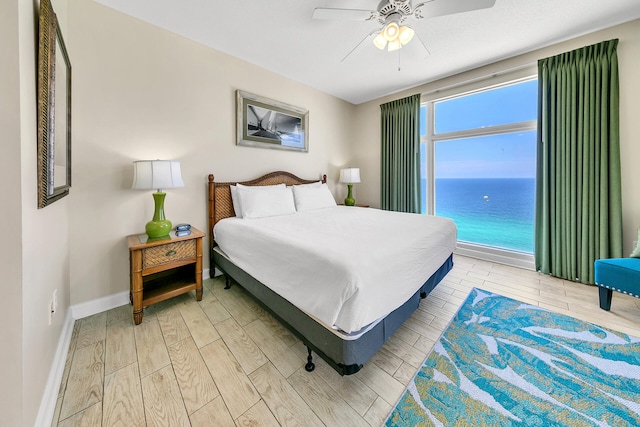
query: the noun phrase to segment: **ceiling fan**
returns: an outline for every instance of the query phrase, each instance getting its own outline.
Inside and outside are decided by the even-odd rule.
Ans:
[[[410,42],[416,34],[412,27],[406,24],[407,20],[429,18],[494,7],[496,0],[428,0],[412,6],[411,0],[381,0],[376,10],[328,8],[315,8],[311,19],[327,20],[378,21],[383,27],[374,30],[365,36],[363,40],[354,47],[342,60],[343,61],[369,37],[374,35],[373,44],[381,50],[395,51]],[[423,41],[418,37],[424,48],[427,49]]]

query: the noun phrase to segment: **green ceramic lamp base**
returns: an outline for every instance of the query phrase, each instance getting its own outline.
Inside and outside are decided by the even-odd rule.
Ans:
[[[151,238],[155,238],[167,236],[170,232],[172,228],[172,223],[166,219],[162,221],[150,221],[146,224],[145,229],[147,235]]]
[[[355,200],[352,195],[352,184],[347,184],[348,188],[348,194],[344,201],[345,205],[348,206],[355,206]]]
[[[161,192],[153,193],[155,208],[153,219],[146,224],[145,229],[147,235],[151,238],[163,237],[169,235],[173,224],[170,221],[165,219],[164,210],[164,200],[167,193]]]

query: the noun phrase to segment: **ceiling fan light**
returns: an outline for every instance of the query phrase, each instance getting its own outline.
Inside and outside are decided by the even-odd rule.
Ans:
[[[401,42],[397,39],[396,40],[390,41],[388,44],[388,51],[394,51],[400,49],[402,46]]]
[[[398,36],[399,36],[400,28],[397,22],[393,21],[386,25],[386,26],[383,31],[383,35],[386,41],[390,42],[393,41],[397,40]]]
[[[414,36],[415,32],[411,27],[407,26],[402,26],[399,30],[399,34],[398,38],[402,45],[404,45],[410,42]]]
[[[387,42],[382,32],[380,32],[373,40],[373,44],[379,49],[383,50],[386,46]]]

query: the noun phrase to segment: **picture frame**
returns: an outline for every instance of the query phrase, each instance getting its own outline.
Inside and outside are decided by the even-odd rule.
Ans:
[[[71,65],[59,25],[50,0],[40,0],[38,64],[38,126],[37,159],[38,208],[43,208],[69,194],[71,183]]]
[[[309,145],[308,140],[308,110],[256,95],[237,89],[237,145],[244,146],[304,152],[308,152]]]

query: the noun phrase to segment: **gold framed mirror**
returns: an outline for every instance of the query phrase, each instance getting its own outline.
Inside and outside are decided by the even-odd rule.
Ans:
[[[38,72],[38,136],[37,153],[38,193],[38,208],[42,208],[67,195],[71,186],[71,65],[57,19],[49,0],[40,0]]]

